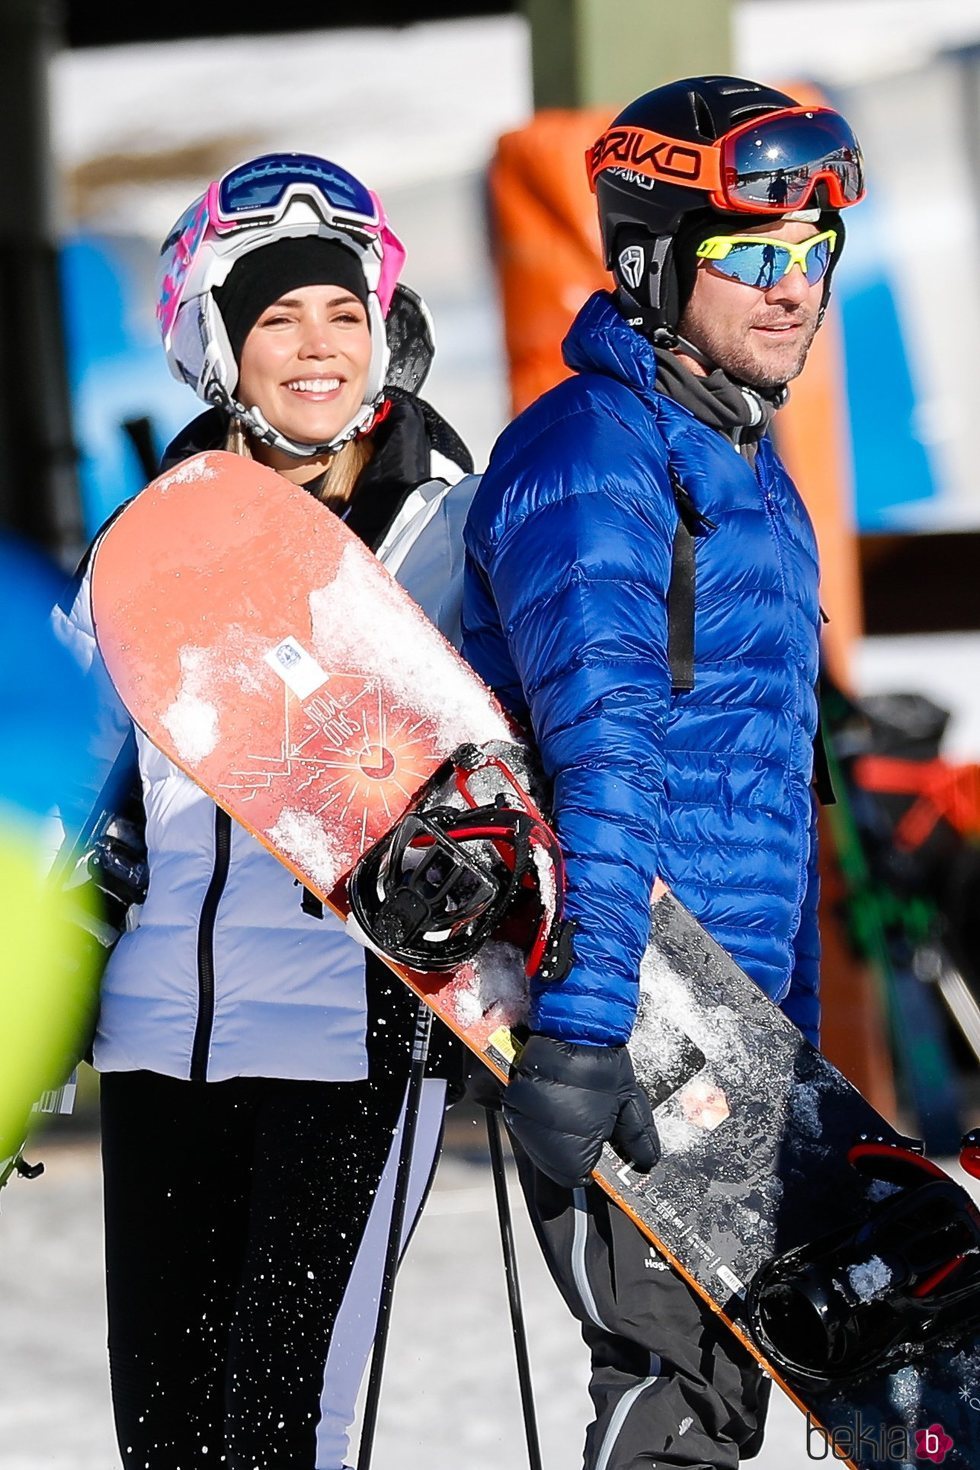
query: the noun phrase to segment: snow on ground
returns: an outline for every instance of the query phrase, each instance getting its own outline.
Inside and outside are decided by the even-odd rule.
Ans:
[[[483,1131],[474,1126],[472,1150],[455,1149],[443,1159],[429,1204],[402,1270],[396,1295],[374,1463],[382,1470],[521,1470],[526,1454],[491,1181],[482,1157]],[[47,1173],[32,1183],[16,1180],[5,1190],[0,1218],[0,1299],[3,1303],[0,1427],[4,1470],[107,1470],[118,1462],[111,1417],[105,1351],[99,1164],[94,1141],[49,1142],[40,1151]],[[536,1394],[544,1470],[573,1470],[580,1465],[584,1431],[592,1413],[587,1391],[587,1355],[572,1321],[544,1269],[515,1182],[511,1192]],[[751,1463],[759,1470],[808,1470],[802,1416],[781,1393],[775,1394],[763,1453]]]

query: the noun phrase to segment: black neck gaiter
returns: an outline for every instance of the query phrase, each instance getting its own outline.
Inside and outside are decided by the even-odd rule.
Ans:
[[[704,377],[697,376],[684,366],[674,353],[663,347],[655,347],[658,390],[693,413],[701,422],[720,431],[732,440],[749,461],[753,463],[759,439],[767,432],[773,416],[785,397],[785,389],[777,389],[766,392],[736,383],[719,367]]]

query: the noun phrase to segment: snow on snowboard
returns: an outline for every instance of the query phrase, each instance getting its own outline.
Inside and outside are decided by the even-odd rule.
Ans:
[[[651,940],[641,968],[641,1003],[629,1050],[653,1106],[663,1154],[650,1176],[637,1176],[607,1148],[595,1178],[650,1239],[652,1270],[672,1262],[833,1442],[813,1427],[809,1452],[863,1469],[928,1462],[970,1467],[980,1444],[980,1307],[976,1306],[980,1223],[964,1192],[914,1152],[734,964],[662,884],[653,894]],[[214,451],[194,457],[152,483],[111,524],[94,553],[93,606],[98,643],[115,686],[135,722],[157,746],[341,917],[349,915],[346,882],[354,863],[391,828],[457,747],[486,747],[491,758],[471,776],[480,801],[509,789],[492,757],[497,754],[533,789],[534,775],[505,712],[404,591],[338,518],[271,470],[236,456]],[[523,1021],[526,991],[521,955],[507,943],[492,941],[448,976],[391,966],[498,1075],[503,1077],[515,1052],[509,1030]],[[449,777],[428,799],[465,807],[461,784]],[[972,1172],[979,1151],[969,1146],[962,1157]],[[928,1340],[938,1314],[946,1336]]]

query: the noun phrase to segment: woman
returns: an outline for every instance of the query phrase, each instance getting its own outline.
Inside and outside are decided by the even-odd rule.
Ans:
[[[357,1389],[373,1337],[416,1005],[406,989],[345,934],[339,922],[136,731],[151,881],[136,927],[121,937],[105,972],[93,1058],[101,1080],[111,1381],[117,1433],[124,1464],[161,1470],[223,1464],[231,1470],[341,1470]],[[472,484],[432,479],[432,453],[443,452],[469,471],[469,457],[453,431],[413,394],[432,356],[424,307],[397,280],[405,256],[377,197],[346,171],[321,158],[294,154],[259,157],[231,170],[186,211],[164,245],[159,318],[170,369],[211,406],[166,451],[165,468],[202,449],[224,447],[266,463],[340,516],[393,570],[450,637],[457,633],[462,524]],[[447,1081],[431,1075],[423,1087],[407,1219],[417,1218],[438,1151]],[[63,634],[105,681],[94,640],[85,572],[63,616]],[[132,727],[109,688],[102,744],[106,769]]]

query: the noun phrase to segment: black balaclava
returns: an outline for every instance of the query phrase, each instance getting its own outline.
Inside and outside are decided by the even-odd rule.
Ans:
[[[240,364],[241,350],[250,331],[263,311],[287,292],[311,285],[331,285],[347,289],[367,308],[368,288],[360,263],[355,253],[339,243],[315,236],[285,238],[250,252],[237,261],[224,284],[214,288],[214,297],[225,325],[235,361]]]

